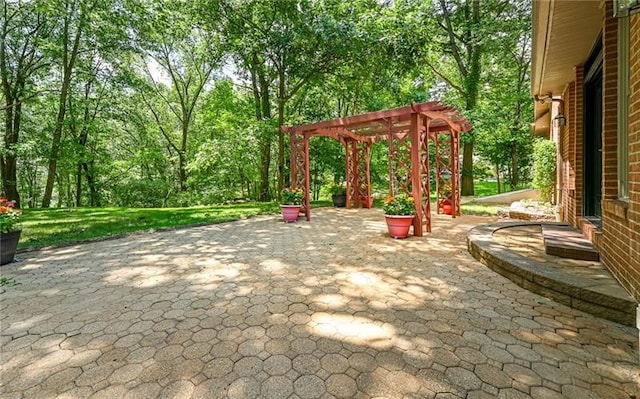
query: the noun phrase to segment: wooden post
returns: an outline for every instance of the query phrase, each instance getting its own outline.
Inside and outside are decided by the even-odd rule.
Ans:
[[[421,169],[420,160],[420,132],[421,118],[419,114],[415,112],[411,112],[411,123],[409,132],[411,141],[411,183],[412,195],[414,199],[414,203],[416,214],[413,221],[413,230],[414,236],[423,237],[423,221],[424,215],[422,207],[422,183],[420,173]]]

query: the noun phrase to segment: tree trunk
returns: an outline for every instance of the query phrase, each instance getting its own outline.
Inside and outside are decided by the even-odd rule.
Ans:
[[[82,165],[85,175],[87,179],[87,183],[89,187],[90,193],[90,206],[95,207],[100,206],[100,202],[96,185],[94,176],[90,169],[88,163],[84,162]],[[93,166],[93,160],[92,163]]]
[[[79,18],[78,26],[73,43],[73,47],[70,51],[68,47],[69,39],[69,19],[65,19],[63,38],[63,80],[60,94],[58,111],[55,129],[53,135],[47,175],[47,180],[42,203],[42,208],[48,208],[51,201],[57,166],[57,159],[59,155],[63,124],[65,118],[67,97],[69,90],[74,66],[77,55],[79,51],[81,37],[83,33],[85,13],[81,11]]]
[[[65,72],[62,89],[60,94],[58,112],[56,120],[56,126],[53,134],[52,143],[49,159],[46,185],[42,203],[42,207],[47,208],[50,206],[56,174],[57,164],[57,159],[59,155],[62,133],[63,126],[66,110],[66,101],[70,83],[71,73],[66,71]]]
[[[17,158],[13,147],[18,143],[21,115],[21,102],[10,96],[6,96],[4,150],[0,156],[2,184],[2,191],[8,200],[15,201],[16,207],[21,208],[19,193],[17,186]]]
[[[260,180],[259,201],[270,201],[269,176],[271,156],[271,138],[268,132],[267,134],[263,134],[263,139],[261,145],[261,161]],[[257,65],[257,73],[261,104],[261,115],[264,121],[271,119],[271,108],[269,92],[269,85],[265,77],[262,65]]]
[[[518,160],[518,155],[517,151],[516,144],[513,144],[511,151],[511,167],[512,171],[511,176],[511,189],[514,190],[516,189],[519,183]]]
[[[497,189],[499,195],[501,193],[500,178],[500,168],[498,164],[496,164],[496,171]]]
[[[179,184],[181,192],[185,192],[187,188],[186,185],[187,177],[186,166],[187,144],[189,124],[189,119],[188,112],[183,105],[182,132],[182,136],[181,145],[179,153]]]
[[[76,179],[76,207],[81,207],[82,205],[82,164],[79,164],[77,168]]]
[[[461,195],[466,196],[471,196],[475,195],[474,189],[473,170],[473,141],[464,143],[463,148],[463,165],[462,169],[461,190]]]
[[[281,198],[281,191],[284,186],[284,179],[285,165],[284,156],[285,150],[284,148],[285,144],[284,133],[281,128],[284,123],[285,101],[285,75],[283,69],[283,65],[282,64],[279,72],[278,105],[278,161],[277,198],[279,201]],[[283,59],[281,63],[285,63]]]

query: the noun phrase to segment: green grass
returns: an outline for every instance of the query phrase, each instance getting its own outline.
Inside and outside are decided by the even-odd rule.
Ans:
[[[34,248],[52,245],[60,245],[89,240],[101,237],[117,236],[134,232],[183,226],[230,221],[262,214],[276,213],[280,209],[276,203],[248,203],[205,207],[173,208],[120,208],[116,207],[98,208],[25,209],[21,218],[23,230],[18,249]]]
[[[505,206],[493,204],[486,204],[471,202],[461,204],[461,213],[464,215],[490,216],[497,216],[499,210]]]
[[[474,189],[475,197],[483,197],[498,194],[498,186],[497,182],[493,181],[474,181]],[[501,194],[512,191],[509,185],[505,186],[503,185]],[[516,190],[528,188],[524,186],[522,187],[517,187]]]

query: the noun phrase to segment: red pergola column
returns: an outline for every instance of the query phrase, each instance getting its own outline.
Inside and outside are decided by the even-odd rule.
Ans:
[[[453,209],[452,215],[454,218],[461,215],[461,199],[459,187],[460,187],[460,172],[459,149],[459,132],[455,131],[451,131],[451,150],[452,180],[452,211]]]
[[[410,150],[411,160],[410,176],[411,180],[411,188],[416,214],[413,223],[413,235],[419,237],[423,236],[423,231],[424,211],[422,207],[422,198],[423,198],[421,174],[420,134],[422,118],[416,113],[411,113],[411,124],[409,134],[411,142]]]
[[[361,207],[363,204],[362,197],[371,197],[370,165],[371,143],[369,142],[359,142],[357,145],[357,154],[358,160],[357,164],[358,176],[358,196]]]
[[[304,190],[302,211],[303,211],[307,220],[310,221],[309,172],[309,138],[306,134],[302,135],[291,131],[290,144],[290,150],[291,188],[301,188]]]
[[[357,141],[352,139],[346,139],[346,190],[347,199],[346,206],[349,210],[352,207],[357,207],[359,204],[358,172],[358,154]]]
[[[424,117],[423,122],[424,129],[420,135],[421,165],[421,176],[422,182],[421,182],[423,197],[421,205],[423,210],[425,228],[426,232],[431,232],[431,214],[430,191],[430,162],[429,147],[430,125],[430,120]]]

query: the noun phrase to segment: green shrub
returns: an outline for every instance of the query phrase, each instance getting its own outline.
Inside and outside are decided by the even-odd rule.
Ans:
[[[556,145],[552,140],[540,139],[534,143],[534,153],[533,151],[534,167],[533,186],[539,190],[541,201],[551,201],[554,188],[556,173]]]

